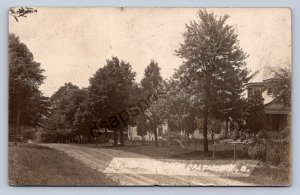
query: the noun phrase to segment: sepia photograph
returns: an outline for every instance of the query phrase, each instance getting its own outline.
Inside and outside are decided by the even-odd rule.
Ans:
[[[8,133],[8,183],[12,186],[291,186],[291,144],[292,130],[291,121],[292,61],[291,8],[228,8],[196,7],[192,8],[128,7],[11,7],[7,10],[9,27],[8,40],[9,96]]]

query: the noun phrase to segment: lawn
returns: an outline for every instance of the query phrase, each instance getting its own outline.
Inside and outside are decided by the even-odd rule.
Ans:
[[[225,159],[227,160],[234,159],[234,153],[233,149],[234,149],[233,145],[220,145],[222,144],[217,145],[215,154],[215,158],[212,158],[213,154],[212,149],[213,151],[213,144],[209,143],[209,153],[203,153],[203,145],[198,144],[195,150],[194,146],[192,147],[187,147],[184,149],[178,146],[166,147],[154,147],[154,145],[139,146],[133,145],[128,144],[124,146],[112,146],[105,144],[98,145],[98,147],[104,148],[108,148],[117,150],[121,150],[125,151],[139,154],[151,157],[152,158],[170,158],[174,159],[197,160],[204,160]],[[244,148],[244,145],[237,145],[236,149],[236,153],[237,159],[247,159],[247,153]],[[90,147],[94,148],[96,144],[74,144],[80,146]]]
[[[116,183],[104,175],[97,171],[87,167],[80,162],[70,157],[59,151],[45,147],[36,145],[23,144],[16,146],[9,145],[9,185],[31,185],[35,186],[44,185],[50,185],[54,186],[63,185],[71,185],[75,186],[80,185],[102,185],[116,185]]]

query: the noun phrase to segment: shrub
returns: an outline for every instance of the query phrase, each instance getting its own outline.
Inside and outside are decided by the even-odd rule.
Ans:
[[[268,145],[268,147],[266,155],[266,161],[272,165],[277,166],[281,164],[289,164],[290,160],[290,152],[289,143],[282,143],[274,142],[270,142]]]
[[[253,144],[248,147],[248,155],[251,159],[265,161],[266,159],[266,157],[267,147],[265,142],[261,141],[262,142],[257,142]]]
[[[22,143],[17,146],[25,148],[41,149],[51,149],[47,146],[45,146],[34,143],[29,144],[25,143]]]
[[[266,155],[266,159],[270,164],[275,165],[279,165],[281,162],[280,154],[279,149],[280,148],[276,145],[272,145],[271,147],[268,147]]]
[[[257,141],[253,144],[248,146],[248,155],[251,159],[256,160],[260,160],[268,163],[272,165],[277,166],[283,164],[289,164],[290,160],[290,150],[289,143],[287,142],[279,142],[275,140],[263,140],[265,139]]]

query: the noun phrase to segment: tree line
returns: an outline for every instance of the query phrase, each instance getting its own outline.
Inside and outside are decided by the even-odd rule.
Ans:
[[[183,34],[183,40],[175,54],[182,59],[182,63],[170,79],[164,80],[160,73],[159,63],[154,60],[150,61],[144,72],[144,76],[139,83],[135,81],[136,74],[133,70],[131,64],[115,56],[107,59],[105,64],[89,79],[89,87],[81,88],[71,83],[66,83],[62,86],[50,97],[44,97],[39,88],[45,78],[39,63],[34,61],[33,56],[24,43],[20,42],[19,38],[13,34],[9,34],[9,92],[10,96],[9,109],[10,134],[18,135],[19,125],[34,126],[39,126],[43,128],[44,139],[48,141],[60,141],[81,135],[91,138],[90,130],[95,122],[99,128],[113,131],[114,145],[118,144],[118,133],[120,144],[124,145],[124,132],[131,126],[137,126],[138,135],[143,136],[150,132],[154,134],[156,147],[158,144],[158,135],[157,130],[160,125],[167,123],[170,131],[176,132],[181,131],[188,135],[192,133],[197,129],[202,129],[204,152],[208,152],[208,132],[216,120],[227,122],[231,120],[241,125],[239,130],[246,129],[256,132],[262,128],[261,117],[263,113],[263,107],[261,93],[247,99],[242,97],[245,90],[245,85],[251,78],[250,72],[246,67],[246,60],[248,56],[239,45],[238,35],[234,30],[233,26],[226,24],[229,15],[218,16],[205,10],[199,10],[197,20],[190,21],[186,26],[186,30]],[[17,136],[15,138],[17,144]]]

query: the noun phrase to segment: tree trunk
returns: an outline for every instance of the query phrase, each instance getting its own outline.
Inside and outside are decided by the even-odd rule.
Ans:
[[[225,133],[225,138],[229,137],[228,136],[228,132],[229,124],[227,123],[229,123],[227,119],[225,123],[226,123],[225,131],[224,135]]]
[[[203,141],[204,153],[207,153],[208,151],[208,145],[207,132],[208,128],[207,130],[208,115],[208,111],[206,107],[204,113],[204,118],[203,133]]]
[[[17,145],[18,141],[18,132],[20,117],[20,108],[18,108],[17,119],[16,129],[15,140],[15,145]]]
[[[157,127],[156,124],[154,128],[155,142],[155,147],[158,147],[158,138]]]
[[[22,124],[21,129],[21,142],[22,144],[24,139],[23,134],[23,130],[24,126]]]
[[[118,141],[117,136],[117,130],[115,128],[113,132],[114,134],[114,146],[117,146],[117,139]]]
[[[121,146],[124,146],[124,137],[123,128],[120,128],[120,138]],[[124,128],[125,128],[125,127],[124,126]]]

